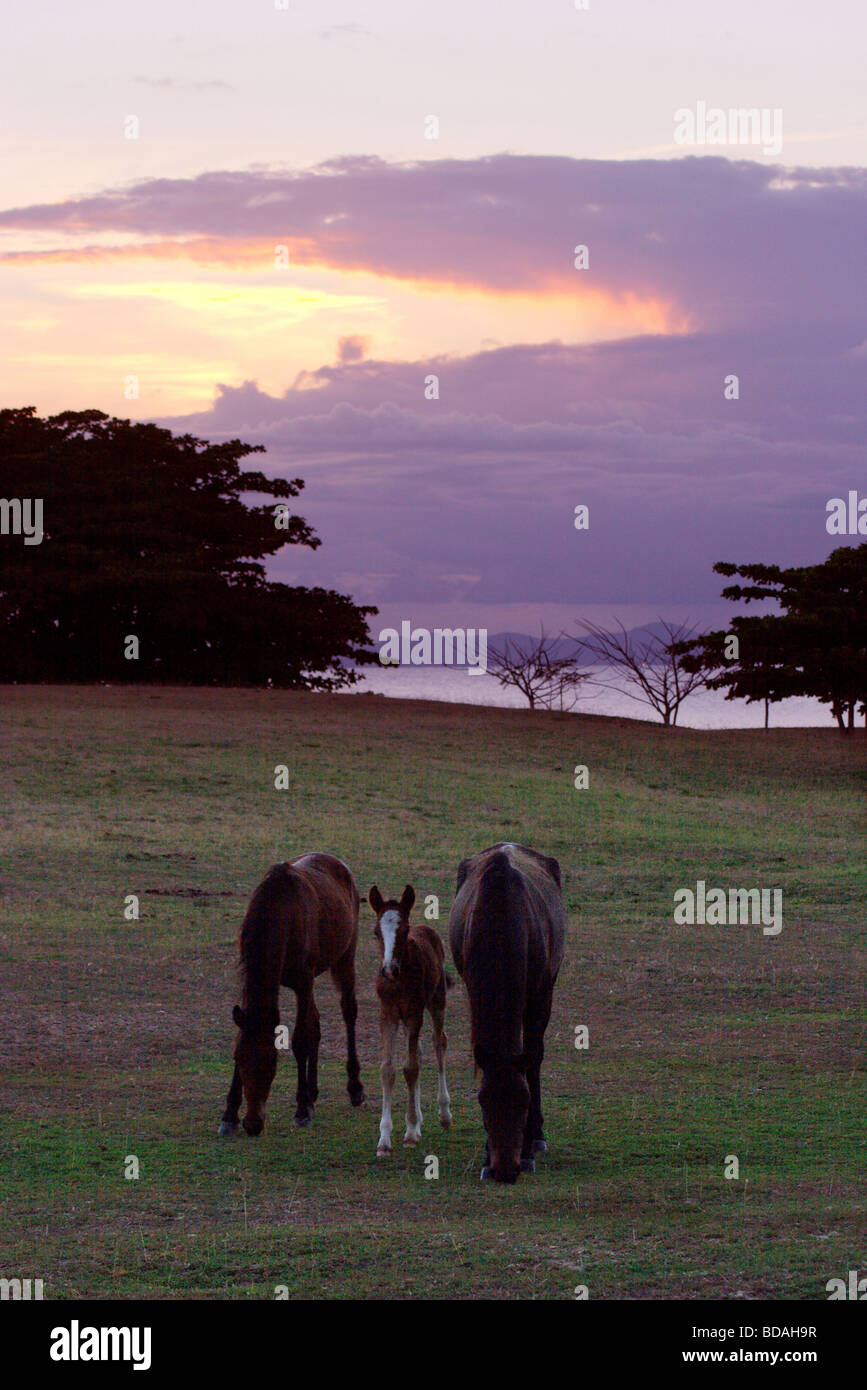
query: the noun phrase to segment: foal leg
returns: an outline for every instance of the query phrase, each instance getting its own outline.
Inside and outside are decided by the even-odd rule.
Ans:
[[[422,1116],[420,1098],[418,1043],[423,1014],[417,1018],[413,1018],[408,1024],[407,1063],[403,1070],[407,1088],[406,1131],[404,1138],[404,1146],[415,1146],[421,1138]]]
[[[237,1132],[238,1124],[239,1110],[243,1094],[242,1082],[239,1067],[235,1064],[233,1077],[227,1097],[225,1109],[221,1118],[218,1134],[223,1137],[229,1136]]]
[[[442,1004],[432,1003],[430,1011],[433,1025],[434,1043],[438,1074],[438,1086],[437,1099],[440,1121],[443,1128],[447,1129],[451,1127],[452,1119],[450,1108],[450,1098],[446,1081],[445,1062],[447,1039],[444,1029],[444,1007],[444,1000]]]
[[[332,978],[339,992],[341,1011],[345,1022],[347,1041],[347,1073],[348,1077],[347,1090],[353,1106],[363,1105],[365,1098],[364,1090],[360,1078],[360,1067],[356,1047],[356,1038],[355,1029],[358,1010],[356,996],[355,959],[355,946],[332,967]]]
[[[381,1013],[380,1028],[382,1043],[382,1057],[380,1071],[382,1090],[382,1108],[379,1141],[377,1149],[377,1157],[389,1156],[391,1152],[391,1137],[393,1126],[391,1110],[393,1089],[395,1076],[394,1053],[398,1022]]]
[[[318,1042],[319,1018],[313,997],[313,982],[311,978],[297,987],[298,1008],[295,1027],[292,1037],[292,1047],[297,1066],[298,1080],[296,1099],[295,1123],[299,1126],[309,1125],[312,1119],[313,1107],[309,1086],[308,1065],[314,1032]]]

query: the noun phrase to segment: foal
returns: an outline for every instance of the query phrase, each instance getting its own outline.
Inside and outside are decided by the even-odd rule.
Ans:
[[[412,886],[406,885],[400,900],[384,900],[375,884],[370,890],[369,902],[378,919],[373,932],[380,944],[382,961],[376,984],[380,1005],[382,1109],[377,1158],[391,1154],[392,1115],[391,1104],[395,1073],[394,1058],[395,1040],[399,1022],[404,1024],[407,1034],[407,1063],[403,1070],[408,1092],[404,1146],[415,1146],[421,1138],[421,1117],[418,1044],[425,1007],[432,1019],[438,1074],[438,1106],[441,1125],[448,1130],[452,1121],[445,1071],[446,1035],[444,1031],[446,992],[454,983],[444,969],[444,947],[437,931],[426,924],[409,924],[409,914],[416,899]]]

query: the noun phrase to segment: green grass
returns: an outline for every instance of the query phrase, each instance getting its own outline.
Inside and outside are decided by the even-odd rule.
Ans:
[[[0,746],[3,781],[0,946],[0,1246],[4,1277],[43,1277],[46,1297],[273,1297],[279,1285],[293,1297],[570,1297],[579,1283],[595,1298],[824,1298],[827,1279],[867,1265],[864,1231],[864,820],[867,738],[816,730],[693,732],[624,720],[293,693],[103,688],[4,688]],[[423,1036],[423,1145],[378,1162],[378,1037],[371,913],[364,907],[359,955],[359,1043],[369,1108],[355,1112],[345,1097],[342,1021],[327,978],[316,986],[323,1030],[320,1102],[310,1131],[293,1128],[294,1066],[281,1060],[263,1138],[219,1141],[215,1132],[231,1073],[236,932],[248,898],[269,864],[315,847],[339,853],[355,871],[363,897],[374,880],[389,894],[412,881],[420,901],[436,893],[444,932],[459,858],[500,839],[520,840],[559,857],[569,920],[567,952],[547,1041],[542,1090],[551,1152],[513,1189],[478,1183],[483,1134],[468,1054],[467,1012],[461,984],[451,993],[447,1021],[454,1128],[445,1134],[436,1121],[431,1045]],[[672,894],[702,877],[712,886],[782,888],[784,931],[774,939],[755,927],[676,927]],[[124,921],[124,895],[140,895],[141,921]],[[290,766],[291,790],[273,790],[275,764]],[[590,767],[590,789],[574,790],[573,767]],[[575,1024],[590,1027],[589,1050],[573,1047]],[[439,1157],[440,1178],[424,1179],[425,1155]],[[727,1154],[739,1157],[739,1180],[722,1176]],[[139,1159],[138,1180],[123,1177],[127,1154]]]

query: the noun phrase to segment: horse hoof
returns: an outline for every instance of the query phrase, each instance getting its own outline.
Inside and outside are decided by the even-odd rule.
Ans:
[[[485,1181],[491,1180],[492,1176],[491,1169],[488,1165],[482,1167],[480,1174],[480,1180]]]
[[[378,1146],[376,1153],[377,1158],[387,1157],[391,1156],[391,1147]]]
[[[312,1123],[312,1115],[305,1113],[296,1114],[294,1118],[295,1125],[300,1128],[307,1127]]]
[[[363,1088],[358,1091],[349,1093],[352,1106],[356,1108],[365,1105],[366,1099]]]
[[[218,1133],[218,1137],[230,1137],[236,1134],[238,1129],[238,1124],[224,1120],[219,1124]]]
[[[404,1147],[416,1147],[420,1141],[420,1136],[408,1135],[404,1137],[403,1143]]]
[[[531,1158],[522,1159],[520,1165],[521,1172],[530,1173],[535,1173],[536,1169],[535,1161]]]
[[[447,1130],[451,1128],[452,1124],[452,1118],[450,1114],[439,1117],[442,1128]]]
[[[533,1141],[533,1153],[548,1153],[548,1148],[547,1143],[544,1138],[539,1138]]]

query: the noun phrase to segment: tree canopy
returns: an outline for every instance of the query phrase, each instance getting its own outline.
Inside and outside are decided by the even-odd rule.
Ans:
[[[792,696],[809,696],[829,705],[841,729],[853,728],[856,711],[867,714],[867,543],[857,547],[838,547],[822,564],[788,569],[760,564],[716,563],[714,572],[750,581],[725,587],[721,596],[733,601],[754,602],[776,600],[782,613],[734,616],[727,631],[715,631],[682,646],[684,666],[706,672],[708,687],[727,689],[726,699],[765,700],[765,706]]]
[[[0,498],[42,500],[43,535],[40,543],[10,533],[0,536],[0,681],[74,682],[144,680],[175,683],[261,685],[335,689],[356,681],[350,663],[373,661],[366,618],[377,611],[329,589],[295,587],[267,580],[263,560],[287,545],[320,546],[313,529],[284,502],[251,504],[245,494],[292,500],[304,488],[302,479],[273,478],[240,468],[244,457],[265,450],[236,439],[215,444],[150,424],[112,418],[97,410],[38,417],[34,407],[0,410]],[[136,638],[138,659],[130,659],[130,637]]]

